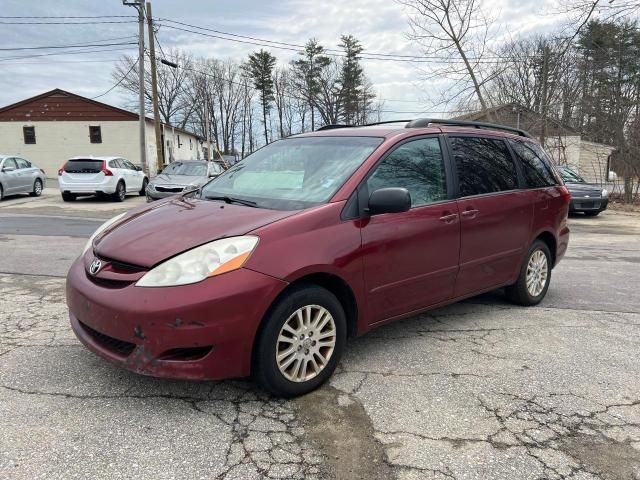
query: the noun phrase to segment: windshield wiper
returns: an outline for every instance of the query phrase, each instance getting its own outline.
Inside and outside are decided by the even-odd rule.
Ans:
[[[235,203],[251,207],[257,207],[257,203],[253,201],[227,196],[222,196],[208,195],[204,197],[208,200],[221,200],[228,204]]]

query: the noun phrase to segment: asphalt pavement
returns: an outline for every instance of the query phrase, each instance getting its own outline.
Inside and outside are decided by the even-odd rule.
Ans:
[[[80,219],[74,210],[44,205],[38,209],[0,208],[0,351],[0,478],[21,479],[51,478],[230,479],[273,478],[406,479],[640,479],[640,215],[606,212],[596,218],[571,218],[571,244],[566,257],[554,271],[548,296],[538,308],[513,307],[499,291],[386,326],[350,342],[331,384],[295,401],[274,400],[249,381],[195,382],[171,381],[138,376],[108,365],[82,347],[69,329],[64,298],[64,274],[101,218],[113,213],[100,205]]]

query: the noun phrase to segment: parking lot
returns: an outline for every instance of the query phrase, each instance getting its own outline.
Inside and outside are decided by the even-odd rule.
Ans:
[[[64,296],[64,274],[90,234],[104,219],[144,202],[144,198],[131,196],[123,204],[89,198],[63,204],[56,189],[47,189],[41,198],[17,197],[0,203],[0,443],[0,479],[64,478],[245,479],[253,478],[426,479],[639,479],[640,471],[640,215],[608,211],[596,218],[571,217],[572,238],[567,255],[553,274],[550,290],[540,307],[522,308],[507,303],[499,291],[380,328],[352,341],[330,385],[292,402],[270,398],[248,381],[197,382],[169,381],[139,376],[108,365],[81,346],[69,329]]]

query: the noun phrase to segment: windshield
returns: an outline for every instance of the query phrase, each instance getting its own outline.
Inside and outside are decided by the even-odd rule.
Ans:
[[[305,137],[285,139],[275,142],[255,152],[206,185],[202,192],[202,198],[224,196],[253,201],[259,207],[286,210],[302,209],[327,202],[362,163],[382,142],[383,138],[371,137]]]
[[[162,173],[170,175],[177,175],[200,176],[207,176],[207,168],[206,164],[198,163],[186,163],[177,161],[172,163],[165,168]]]
[[[585,180],[581,177],[574,171],[567,167],[560,167],[559,171],[562,178],[565,182],[574,183],[585,183]]]

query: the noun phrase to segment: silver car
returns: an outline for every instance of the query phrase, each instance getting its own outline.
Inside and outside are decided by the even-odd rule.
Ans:
[[[146,196],[149,201],[163,198],[183,192],[184,190],[197,189],[206,183],[212,178],[216,177],[225,171],[217,162],[210,162],[204,161],[175,161],[169,165],[156,177],[150,182],[146,190]]]
[[[0,201],[4,196],[24,193],[28,193],[33,196],[40,196],[46,184],[46,179],[44,171],[40,169],[28,160],[16,156],[8,155],[0,155]]]

